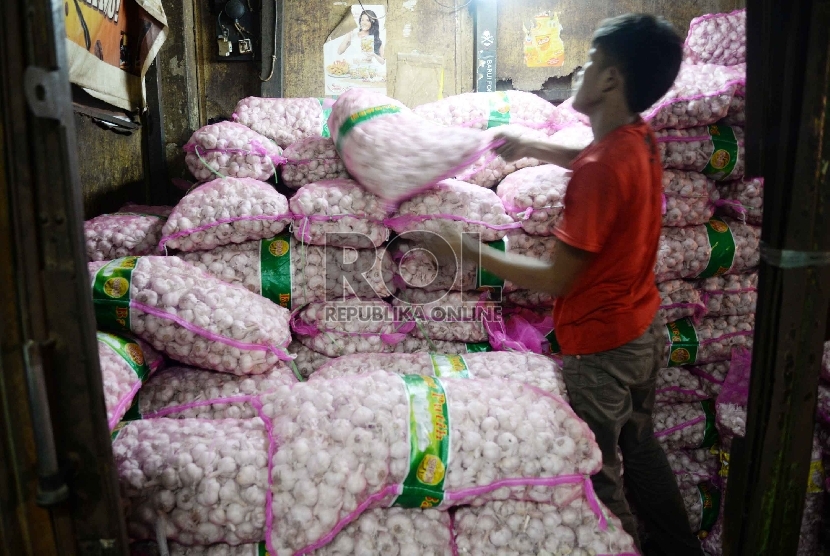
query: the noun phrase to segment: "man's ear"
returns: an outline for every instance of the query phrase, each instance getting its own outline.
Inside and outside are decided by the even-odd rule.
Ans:
[[[600,87],[603,93],[608,93],[623,86],[623,76],[616,66],[611,65],[604,69],[600,78]]]

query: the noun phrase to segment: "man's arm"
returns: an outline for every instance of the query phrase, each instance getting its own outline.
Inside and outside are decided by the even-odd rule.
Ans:
[[[572,162],[583,150],[559,145],[548,141],[528,139],[510,132],[500,131],[495,135],[495,139],[504,141],[503,145],[495,149],[496,153],[502,157],[505,161],[510,162],[526,157],[535,158],[541,162],[553,164],[565,168],[570,168]]]
[[[457,252],[461,252],[464,259],[479,257],[481,267],[501,278],[509,281],[522,288],[549,293],[555,297],[565,295],[570,292],[580,276],[594,258],[593,253],[575,248],[557,239],[552,262],[548,263],[527,256],[503,252],[479,242],[466,234],[455,247],[451,238],[446,238]]]

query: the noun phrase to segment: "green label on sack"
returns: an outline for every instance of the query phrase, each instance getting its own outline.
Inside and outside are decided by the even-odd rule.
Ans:
[[[478,265],[477,284],[477,290],[490,290],[501,289],[504,285],[504,280],[496,276]],[[504,253],[506,249],[506,243],[504,239],[492,242],[486,244]]]
[[[701,483],[698,487],[702,507],[701,514],[701,524],[698,533],[698,537],[702,539],[706,538],[716,522],[720,512],[721,493],[719,489],[710,483]]]
[[[353,114],[344,122],[340,126],[336,146],[339,151],[343,140],[354,128],[360,124],[377,117],[401,112],[401,107],[391,104],[376,106]]]
[[[487,125],[487,129],[509,124],[510,122],[510,105],[508,96],[506,92],[490,93],[490,112]]]
[[[93,301],[97,321],[100,328],[119,331],[130,331],[130,297],[131,275],[140,257],[131,256],[118,259],[109,262],[97,272],[93,284]]]
[[[705,224],[710,246],[710,256],[708,265],[696,278],[708,278],[722,275],[731,269],[734,262],[736,248],[734,236],[730,228],[727,223],[719,218],[712,218]]]
[[[434,372],[436,377],[447,378],[472,378],[471,374],[464,358],[460,355],[430,354]]]
[[[409,508],[429,508],[437,506],[444,500],[444,483],[449,461],[449,414],[445,391],[440,379],[415,375],[406,375],[401,377],[404,382],[410,410],[410,439],[411,445],[409,473],[402,485],[402,492],[395,501],[394,505]]]
[[[705,400],[700,402],[705,416],[704,438],[702,443],[698,448],[709,448],[715,445],[719,441],[719,436],[715,422],[715,402],[712,400]]]
[[[266,543],[264,542],[260,542],[257,546],[257,556],[270,556],[270,554],[267,549]]]
[[[466,343],[466,353],[476,353],[489,352],[493,351],[492,347],[489,343],[485,342],[481,342],[477,343]]]
[[[327,107],[325,105],[325,101],[328,99],[321,98],[317,99],[320,104],[322,112],[322,122],[321,135],[323,138],[327,138],[331,137],[328,122],[332,109],[331,105]]]
[[[716,124],[708,126],[708,131],[713,147],[713,151],[709,161],[703,170],[702,173],[716,180],[723,180],[732,174],[738,159],[739,151],[738,143],[733,129],[729,126]]]
[[[116,439],[119,435],[121,431],[127,423],[124,421],[120,421],[111,432],[111,441],[115,441]]]
[[[97,337],[98,341],[108,346],[120,356],[132,369],[141,382],[144,382],[149,375],[150,370],[146,363],[141,347],[135,342],[127,338],[103,332],[97,332]]]
[[[270,239],[260,241],[260,271],[262,296],[287,309],[291,309],[292,276],[291,261],[291,234],[287,232]]]
[[[729,452],[719,449],[719,455],[720,463],[719,476],[723,478],[728,478],[730,456]]]
[[[666,327],[670,344],[669,359],[668,366],[673,367],[696,363],[699,346],[699,339],[695,328],[690,318],[687,317],[667,324]]]
[[[824,490],[825,477],[824,468],[821,460],[811,461],[809,471],[807,493],[810,494],[815,494],[823,492]]]

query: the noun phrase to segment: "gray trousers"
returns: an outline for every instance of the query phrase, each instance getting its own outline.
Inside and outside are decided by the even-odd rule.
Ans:
[[[700,556],[704,553],[696,536],[691,530],[683,501],[673,473],[662,448],[654,436],[652,414],[655,401],[656,374],[660,370],[665,339],[656,320],[642,336],[619,348],[595,354],[564,357],[563,373],[571,405],[576,414],[589,425],[603,454],[603,468],[592,480],[597,496],[621,521],[626,532],[630,534],[641,549],[636,523],[624,494],[617,445],[621,450],[625,467],[624,478],[625,486],[639,516],[644,522],[657,548],[669,556]]]

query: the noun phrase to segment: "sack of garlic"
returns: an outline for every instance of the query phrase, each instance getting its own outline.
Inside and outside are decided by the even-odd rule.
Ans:
[[[731,102],[739,86],[744,86],[746,79],[746,68],[703,63],[695,64],[685,62],[681,65],[678,75],[668,92],[650,108],[643,113],[643,119],[649,123],[653,129],[658,130],[669,128],[688,128],[716,123],[727,115]]]
[[[701,225],[707,223],[715,213],[715,207],[720,197],[720,193],[713,180],[709,179],[703,174],[695,172],[688,172],[673,170],[665,170],[663,174],[663,183],[665,210],[663,216],[663,227]]]
[[[434,353],[402,354],[358,354],[341,357],[330,361],[319,368],[309,380],[323,380],[370,373],[376,371],[385,371],[402,375],[411,375],[432,376],[440,378],[472,378],[485,379],[496,378],[516,381],[531,385],[544,391],[567,400],[566,389],[559,366],[550,358],[531,353],[501,351],[497,352],[444,354]]]
[[[666,168],[699,172],[717,181],[726,181],[739,179],[744,176],[745,162],[744,128],[718,124],[684,129],[665,129],[655,133],[664,166]]]
[[[176,206],[163,227],[163,236],[159,244],[160,251],[166,248],[188,251],[213,249],[218,246],[272,237],[280,233],[291,220],[287,199],[267,183],[248,178],[221,178],[206,183],[189,192]]]
[[[181,258],[196,267],[230,284],[237,284],[288,309],[296,309],[309,303],[341,298],[345,295],[368,299],[391,296],[394,267],[391,257],[383,250],[367,249],[348,249],[302,244],[286,231],[276,237],[238,244],[221,246],[208,251],[200,251],[178,254]]]
[[[503,238],[508,230],[520,227],[506,212],[501,200],[494,192],[468,183],[453,179],[447,179],[407,200],[400,205],[396,213],[386,220],[387,227],[398,233],[430,232],[438,235],[449,228],[460,233],[479,233],[481,241],[492,242]]]
[[[469,343],[487,342],[490,337],[490,331],[497,328],[500,315],[499,306],[491,300],[488,292],[431,292],[415,289],[397,292],[392,301],[392,306],[396,308],[396,314],[400,320],[415,322],[415,328],[410,333],[416,337],[447,341]]]
[[[744,274],[721,276],[704,279],[697,282],[696,286],[706,307],[706,315],[711,317],[716,316],[745,316],[755,313],[757,298],[757,284],[758,276],[757,272]]]
[[[432,292],[461,291],[468,291],[477,289],[482,285],[480,280],[481,276],[476,261],[462,259],[460,267],[455,260],[439,261],[429,252],[423,249],[419,242],[403,240],[399,235],[387,245],[386,250],[392,257],[396,272],[395,276],[400,289],[414,288]]]
[[[300,342],[295,340],[287,348],[289,353],[295,356],[293,362],[301,376],[305,379],[309,377],[320,368],[334,359],[317,352],[307,347]]]
[[[718,64],[726,66],[731,66],[745,63],[746,51],[746,9],[741,9],[728,13],[708,14],[692,19],[684,49],[685,57],[693,63]]]
[[[345,178],[349,177],[344,164],[336,150],[333,140],[329,137],[308,137],[289,146],[283,152],[284,161],[281,167],[281,178],[287,187],[295,189],[307,184],[321,181]]]
[[[756,225],[761,225],[763,218],[763,178],[744,178],[746,179],[722,183],[720,189],[720,199],[716,204],[724,214],[746,223]]]
[[[142,210],[151,207],[139,207],[135,209],[122,208],[118,213],[100,215],[84,222],[84,231],[87,261],[107,261],[126,256],[143,256],[157,253],[159,243],[167,215],[149,213]],[[167,209],[163,212],[172,211],[172,207],[152,207],[156,209]]]
[[[577,498],[563,507],[526,501],[506,500],[493,501],[477,507],[462,507],[455,512],[454,527],[458,555],[475,556],[499,556],[503,554],[590,554],[614,556],[631,556],[637,553],[634,541],[624,530],[620,521],[600,503],[600,517],[598,517],[594,502],[583,496]]]
[[[699,364],[730,360],[733,348],[744,347],[752,348],[755,314],[732,317],[704,317],[698,324],[687,318],[668,323],[665,328],[667,340],[664,356],[664,366],[669,367]]]
[[[483,130],[509,125],[516,125],[543,131],[550,135],[570,122],[569,118],[560,116],[559,111],[556,106],[535,94],[522,91],[500,91],[484,93],[464,93],[417,106],[412,112],[431,122],[445,126],[466,127]]]
[[[383,95],[358,88],[352,88],[341,94],[333,107],[329,121],[332,137],[349,173],[365,188],[391,205],[395,205],[462,171],[473,163],[490,148],[487,134],[477,130],[445,127],[431,123],[418,116],[399,102]]]
[[[744,224],[728,218],[715,218],[703,225],[684,227],[662,227],[655,271],[657,282],[678,279],[705,278],[727,274],[740,274],[756,268],[760,261],[760,228]]]
[[[153,376],[144,386],[137,396],[136,408],[142,419],[150,419],[162,417],[175,418],[221,419],[232,418],[245,419],[258,418],[258,414],[251,404],[251,397],[274,390],[279,386],[296,382],[297,378],[283,364],[265,373],[258,375],[237,376],[232,374],[209,371],[185,366],[173,366]]]
[[[542,164],[539,160],[532,158],[524,158],[509,162],[492,152],[487,152],[479,158],[480,159],[456,178],[482,187],[491,188],[496,186],[507,176],[521,169]],[[498,128],[496,132],[508,132],[526,139],[533,139],[542,141],[548,139],[548,134],[544,131],[530,128],[519,125],[506,125]]]
[[[664,404],[694,402],[706,400],[714,397],[717,393],[712,383],[695,374],[686,367],[672,367],[659,370],[657,375],[656,384],[656,402]]]
[[[372,507],[448,507],[495,499],[518,498],[562,506],[581,495],[591,496],[587,476],[601,468],[601,455],[590,431],[561,399],[521,383],[490,379],[436,379],[431,377],[377,372],[366,375],[299,383],[262,397],[262,413],[273,423],[273,435],[281,440],[273,461],[272,506],[274,521],[268,548],[279,553],[304,553],[327,545],[341,527]]]
[[[530,235],[550,236],[561,218],[564,208],[565,193],[571,176],[570,171],[551,164],[545,164],[520,170],[506,177],[497,187],[497,193],[507,212],[512,218],[521,223],[521,227]]]
[[[302,242],[317,245],[363,248],[380,247],[389,237],[389,230],[383,222],[390,215],[379,198],[364,190],[354,180],[340,179],[313,183],[302,186],[291,199],[289,205],[295,219],[294,228],[294,236]]]
[[[715,404],[711,399],[699,402],[664,405],[660,404],[656,405],[653,412],[654,434],[666,451],[709,448],[717,442],[718,436],[715,419]]]
[[[333,104],[333,100],[322,98],[271,98],[247,97],[238,102],[232,116],[234,121],[238,122],[269,138],[282,148],[287,148],[292,144],[309,137],[330,137],[327,123]]]
[[[274,175],[276,168],[283,162],[282,149],[266,137],[241,124],[227,121],[205,126],[195,131],[183,148],[186,153],[185,162],[189,170],[198,181],[208,181],[217,177],[249,178],[264,181]]]
[[[677,481],[681,488],[688,486],[695,486],[707,482],[718,482],[719,453],[715,448],[707,449],[670,451],[666,452],[667,459]]]
[[[291,357],[284,350],[290,341],[289,312],[276,304],[239,286],[225,283],[176,257],[147,256],[117,259],[108,263],[89,263],[92,297],[99,329],[116,332],[131,332],[159,351],[182,363],[208,369],[236,374],[263,374]]]
[[[357,298],[350,298],[334,302],[313,302],[292,314],[291,327],[295,334],[295,339],[310,349],[329,357],[336,357],[356,353],[390,353],[394,351],[394,346],[404,340],[407,334],[416,327],[413,321],[397,321],[396,312],[391,305],[382,300],[361,300]]]
[[[146,342],[121,334],[114,334],[98,331],[97,336],[98,350],[109,429],[113,430],[126,413],[144,382],[164,365],[164,358]]]
[[[683,280],[670,280],[656,284],[661,298],[658,314],[664,324],[688,317],[697,322],[706,312],[706,306],[703,302],[700,294],[693,283]]]

